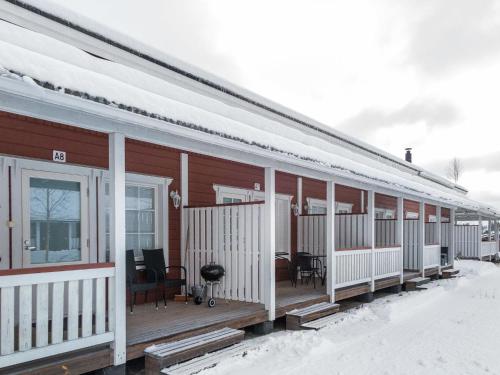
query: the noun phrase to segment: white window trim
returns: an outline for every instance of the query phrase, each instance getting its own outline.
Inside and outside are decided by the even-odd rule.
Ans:
[[[155,188],[155,197],[156,201],[155,216],[155,247],[162,247],[164,253],[165,265],[169,267],[169,222],[168,218],[169,212],[169,185],[172,183],[173,179],[169,177],[162,177],[146,175],[134,173],[126,173],[125,183],[133,184],[135,185]],[[99,252],[99,261],[104,262],[106,254],[106,238],[105,221],[106,209],[99,209],[99,242],[98,246]],[[105,207],[104,203],[105,191],[105,184],[109,183],[109,172],[104,170],[98,178],[99,190],[98,197],[100,207]],[[113,249],[110,249],[110,260],[114,259]],[[141,256],[136,259],[142,260]]]
[[[428,216],[429,220],[428,218],[428,223],[437,223],[437,216],[435,215],[430,215]]]
[[[408,211],[407,211],[405,215],[405,218],[408,219],[418,219],[419,214],[418,212]]]
[[[307,206],[307,210],[308,214],[312,214],[313,208],[314,207],[321,207],[326,209],[327,205],[327,204],[326,200],[319,199],[315,198],[308,197],[306,198]],[[352,213],[353,204],[345,202],[335,202],[335,213],[339,213],[341,211],[347,211],[347,213]]]
[[[375,214],[380,213],[382,213],[383,219],[395,219],[395,210],[391,209],[377,208],[375,208]]]

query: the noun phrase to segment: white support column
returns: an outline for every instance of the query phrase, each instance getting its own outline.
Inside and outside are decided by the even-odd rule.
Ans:
[[[297,202],[299,215],[302,215],[303,205],[303,195],[302,191],[303,185],[303,181],[302,177],[298,177],[297,180]]]
[[[114,251],[115,273],[115,293],[114,309],[115,313],[114,324],[114,331],[115,335],[114,346],[114,365],[120,365],[126,363],[126,275],[125,246],[125,138],[123,134],[117,133],[112,133],[109,137],[109,148],[110,200],[110,214],[111,224],[110,231],[111,247]]]
[[[0,157],[0,269],[9,269],[9,166],[6,158]]]
[[[436,226],[435,236],[436,236],[435,240],[440,247],[441,245],[441,234],[442,236],[441,229],[441,208],[440,206],[436,206]],[[438,268],[438,273],[441,274],[441,256],[440,258],[440,262]]]
[[[186,267],[186,262],[185,255],[188,231],[187,215],[185,215],[183,207],[189,205],[189,187],[188,164],[188,154],[184,153],[181,153],[180,170],[180,187],[181,203],[180,208],[181,239],[180,243],[181,247],[181,265]],[[187,266],[187,273],[192,272]]]
[[[272,322],[275,318],[275,228],[276,230],[275,221],[275,168],[265,167],[265,208],[264,212],[265,216],[264,243],[264,283],[263,287],[265,292],[265,307],[268,312],[268,320]]]
[[[369,190],[368,193],[367,207],[368,225],[368,245],[371,249],[371,279],[370,288],[371,292],[375,292],[375,195],[373,190]]]
[[[482,232],[483,228],[482,221],[483,221],[481,216],[478,216],[478,250],[479,260],[482,261]]]
[[[425,277],[424,257],[425,235],[425,204],[422,200],[419,204],[418,232],[418,258],[420,270],[422,277]]]
[[[326,260],[327,274],[327,293],[330,297],[330,302],[335,302],[336,267],[335,240],[335,183],[332,181],[327,181],[327,189],[326,232],[326,246],[327,256]]]
[[[499,224],[498,219],[495,219],[494,223],[494,231],[495,235],[496,249],[495,253],[498,253],[499,251],[499,241],[500,237],[498,232],[500,227]]]
[[[455,210],[454,208],[450,208],[449,213],[450,211],[450,219],[448,243],[448,263],[452,265],[453,266],[454,265],[455,253],[455,224],[456,226],[455,217]]]
[[[404,222],[404,201],[402,197],[397,197],[397,219],[396,238],[396,242],[400,245],[400,283],[403,284],[404,280],[404,253],[403,244],[404,226],[403,228]]]

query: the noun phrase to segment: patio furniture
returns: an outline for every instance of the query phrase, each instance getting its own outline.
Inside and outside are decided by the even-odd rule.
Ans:
[[[162,248],[158,249],[144,249],[142,250],[144,258],[144,264],[146,268],[149,282],[153,281],[153,274],[157,279],[158,285],[163,285],[163,297],[165,308],[167,304],[166,302],[165,289],[168,288],[173,288],[185,286],[187,285],[186,278],[187,273],[185,267],[181,266],[166,266]],[[180,270],[180,276],[173,278],[168,277],[169,271],[175,269]],[[185,291],[185,301],[187,304],[188,298],[188,292],[186,286]]]
[[[293,265],[290,259],[290,254],[287,252],[276,252],[275,255],[275,260],[281,260],[286,262],[286,266],[276,266],[276,270],[280,270],[282,269],[287,271],[289,276],[289,278],[292,284],[292,287],[296,282],[296,274],[294,278],[293,270],[294,271]]]
[[[299,273],[301,278],[301,285],[305,278],[307,283],[312,280],[314,288],[316,288],[316,275],[323,281],[322,272],[322,263],[319,256],[311,254],[307,252],[297,252],[295,259],[294,274]],[[295,281],[295,285],[297,284]]]
[[[137,265],[135,259],[134,250],[126,250],[126,272],[127,286],[129,289],[131,294],[130,303],[130,312],[133,313],[133,307],[136,301],[136,296],[137,292],[145,294],[145,300],[147,303],[148,291],[153,290],[155,291],[155,305],[158,310],[158,297],[157,293],[158,285],[156,274],[152,274],[151,278],[147,277],[145,278],[153,281],[140,282],[137,277]]]

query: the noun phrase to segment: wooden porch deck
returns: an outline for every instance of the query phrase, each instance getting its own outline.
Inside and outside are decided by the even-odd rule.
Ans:
[[[285,316],[286,312],[299,308],[306,307],[321,302],[329,301],[325,286],[322,286],[320,282],[317,283],[316,288],[313,287],[312,283],[306,284],[302,284],[299,282],[296,287],[291,285],[290,281],[284,281],[276,283],[276,318]]]
[[[152,303],[135,306],[133,314],[127,313],[127,360],[141,357],[145,348],[155,343],[173,341],[224,327],[241,328],[267,321],[267,314],[263,305],[259,304],[235,301],[218,300],[215,308],[210,308],[204,303],[196,306],[192,301],[187,303],[168,301],[166,310],[161,303],[158,311]]]

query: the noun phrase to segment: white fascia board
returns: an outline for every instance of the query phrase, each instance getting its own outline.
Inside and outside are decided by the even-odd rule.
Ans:
[[[0,78],[0,109],[5,111],[78,127],[106,133],[120,132],[131,138],[188,151],[199,152],[212,156],[262,167],[272,167],[285,172],[326,181],[333,179],[338,183],[361,189],[373,189],[380,193],[395,196],[403,196],[407,199],[423,200],[449,208],[460,206],[434,199],[427,194],[410,192],[359,176],[333,169],[319,164],[298,159],[199,131],[167,123],[163,121],[132,113],[116,108],[32,85],[20,80]]]

